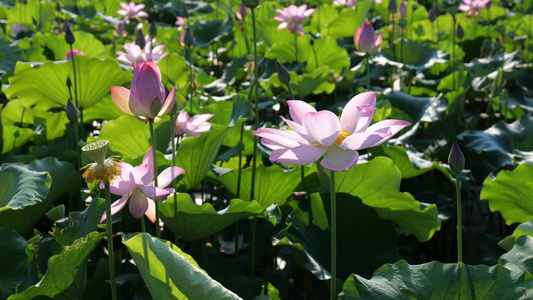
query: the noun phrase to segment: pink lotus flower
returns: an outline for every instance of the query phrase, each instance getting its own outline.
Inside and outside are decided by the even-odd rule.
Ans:
[[[463,4],[459,5],[458,10],[462,11],[466,11],[468,16],[471,17],[479,14],[479,10],[486,8],[486,7],[490,1],[491,0],[463,0]]]
[[[183,29],[185,25],[185,18],[178,16],[177,15],[175,25],[177,26],[177,30],[179,31],[183,30]]]
[[[274,20],[283,22],[277,27],[278,31],[289,27],[290,32],[294,33],[298,31],[300,35],[304,36],[304,28],[301,22],[315,12],[315,9],[307,9],[307,3],[298,7],[294,5],[290,5],[289,7],[281,9],[277,9],[276,11],[279,15],[274,18]]]
[[[159,69],[155,63],[151,61],[146,61],[134,66],[134,73],[131,85],[131,90],[120,86],[111,86],[111,96],[113,101],[117,107],[127,114],[134,115],[140,120],[145,122],[152,118],[157,122],[161,120],[160,117],[168,114],[173,108],[175,101],[176,86],[166,97],[165,89],[161,81],[161,74]]]
[[[363,24],[363,27],[358,27],[354,36],[354,42],[355,46],[358,51],[354,52],[358,55],[363,56],[366,54],[373,54],[377,52],[380,47],[382,43],[383,37],[383,33],[380,33],[376,39],[375,32],[373,27],[369,21],[365,21]]]
[[[152,49],[153,42],[155,39],[151,40],[149,36],[147,36],[147,40],[144,49],[142,49],[134,42],[123,45],[123,48],[127,51],[125,52],[119,51],[115,52],[118,54],[117,60],[127,65],[132,65],[137,64],[148,61],[159,62],[170,53],[168,52],[162,52],[166,45],[161,45],[157,46]]]
[[[382,144],[411,123],[400,120],[385,120],[369,126],[374,114],[376,101],[374,92],[366,92],[353,97],[346,105],[339,120],[335,114],[325,110],[317,112],[313,107],[303,101],[295,100],[287,100],[292,121],[281,117],[294,131],[265,128],[255,131],[254,135],[260,136],[262,144],[273,150],[269,160],[294,165],[306,165],[318,160],[325,154],[325,158],[321,161],[321,165],[328,170],[337,171],[346,171],[357,163],[359,155],[357,151]]]
[[[78,55],[79,54],[84,55],[84,50],[80,51],[77,49],[73,49],[72,53],[71,50],[67,50],[67,54],[66,55],[65,60],[71,60],[74,55]]]
[[[174,132],[178,135],[188,134],[186,136],[198,137],[204,132],[211,130],[211,123],[206,121],[214,116],[214,114],[202,114],[189,117],[187,111],[182,111],[178,116],[174,128]]]
[[[128,24],[130,19],[136,19],[138,20],[143,17],[148,17],[148,13],[144,12],[143,9],[145,8],[145,4],[141,4],[137,5],[132,1],[128,4],[121,2],[119,3],[122,8],[116,12],[120,15],[124,16],[124,21]]]
[[[141,165],[134,167],[127,163],[121,162],[121,175],[116,178],[110,185],[110,192],[113,194],[123,196],[118,200],[111,204],[111,214],[113,215],[122,209],[129,201],[129,209],[133,216],[139,220],[145,214],[153,223],[156,221],[155,204],[154,200],[161,201],[162,197],[174,192],[174,188],[166,188],[174,179],[186,171],[176,166],[166,168],[158,177],[158,187],[154,186],[154,181],[152,147],[144,157]],[[101,223],[107,218],[106,213],[104,213],[100,222]]]
[[[339,6],[344,6],[348,8],[353,9],[355,8],[355,3],[356,5],[357,0],[335,0],[331,2],[333,3],[332,4]]]

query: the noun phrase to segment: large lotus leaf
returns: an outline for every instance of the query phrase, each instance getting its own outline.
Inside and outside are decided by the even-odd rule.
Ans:
[[[313,40],[311,36],[305,34],[305,36],[297,38],[298,46],[298,61],[307,63],[304,71],[309,73],[322,66],[326,66],[332,69],[337,73],[340,73],[344,68],[348,68],[350,64],[348,57],[348,53],[343,48],[339,47],[335,39],[329,36],[315,40]],[[269,52],[267,52],[267,57],[274,60],[277,59],[284,63],[285,62],[295,61],[296,55],[294,42],[281,41],[274,44]],[[310,43],[312,39],[314,43],[312,47]]]
[[[332,22],[328,24],[326,28],[322,28],[321,32],[325,35],[329,35],[336,39],[342,38],[353,37],[358,27],[361,27],[367,15],[368,11],[371,7],[367,1],[357,1],[355,9],[350,9],[344,8],[340,13]]]
[[[230,34],[233,27],[233,23],[232,18],[227,17],[224,19],[217,19],[213,20],[196,22],[191,26],[191,30],[194,35],[195,39],[194,44],[199,47],[204,49],[209,47],[213,43],[219,41],[221,38]]]
[[[162,74],[162,82],[168,85],[168,84],[179,87],[183,87],[186,86],[188,79],[188,68],[187,63],[184,57],[176,53],[171,53],[158,63],[158,67],[159,67]]]
[[[153,299],[242,299],[232,292],[210,277],[202,270],[199,267],[192,257],[186,254],[173,244],[153,237],[146,233],[125,236],[123,241],[133,258],[148,288]]]
[[[468,71],[457,71],[443,78],[438,85],[437,90],[444,93],[448,93],[454,91],[460,87],[463,87],[464,89],[468,88],[471,84],[473,77]],[[455,80],[455,86],[454,83],[454,78]]]
[[[74,31],[75,42],[72,46],[73,48],[84,52],[84,55],[91,57],[99,57],[105,54],[105,50],[104,46],[101,41],[95,38],[91,33],[82,31]],[[70,47],[65,41],[65,35],[58,35],[54,33],[47,33],[43,35],[37,35],[36,37],[42,39],[42,43],[53,52],[56,60],[64,60]]]
[[[32,17],[34,17],[38,23],[42,24],[45,29],[49,24],[53,23],[55,16],[55,4],[51,2],[42,2],[38,0],[29,0],[27,1],[19,2],[15,2],[14,8],[7,15],[7,21],[8,25],[6,27],[10,28],[10,25],[15,24],[20,24],[27,28],[35,28],[35,25],[33,25]],[[16,13],[18,12],[24,12],[22,13]]]
[[[0,226],[14,229],[23,234],[32,226],[39,216],[29,218],[28,208],[34,206],[38,203],[44,201],[50,191],[51,183],[51,176],[46,172],[41,172],[30,170],[27,166],[13,164],[11,165],[5,164],[0,167],[0,201]]]
[[[132,159],[140,156],[144,156],[150,147],[150,133],[149,124],[145,123],[130,115],[124,115],[114,120],[109,120],[102,128],[98,139],[102,139],[109,140],[109,144],[110,150],[120,153],[126,158]],[[156,137],[156,149],[162,151],[166,151],[170,137],[170,125],[166,118],[158,123],[154,123],[154,130]],[[89,138],[88,142],[95,140],[95,138]]]
[[[390,118],[395,118],[395,109],[400,109],[403,113],[408,115],[410,119],[406,121],[412,122],[413,124],[418,122],[423,117],[426,110],[431,104],[431,98],[427,97],[417,97],[407,94],[403,92],[393,92],[385,95],[386,99],[389,100],[393,108],[393,111]]]
[[[13,73],[15,67],[16,61],[22,60],[20,56],[21,52],[19,48],[14,46],[9,42],[4,39],[0,39],[0,79],[6,73]]]
[[[351,273],[355,272],[364,276],[370,276],[378,267],[387,262],[395,261],[401,257],[396,251],[397,237],[393,227],[388,222],[381,220],[373,209],[365,205],[357,198],[347,194],[337,193],[336,197],[337,205],[337,244],[338,278],[342,280],[348,277]],[[330,194],[315,194],[310,195],[309,200],[301,201],[287,219],[288,227],[283,230],[275,237],[274,244],[278,246],[283,245],[289,245],[295,253],[303,256],[303,262],[306,268],[318,278],[322,280],[330,279],[331,250],[330,209]]]
[[[511,171],[501,170],[495,178],[489,176],[484,182],[481,192],[480,199],[489,201],[489,206],[492,211],[500,211],[500,212],[508,225],[515,223],[522,223],[530,221],[533,214],[533,203],[530,201],[533,197],[533,164],[525,163],[518,166],[515,170]]]
[[[483,131],[474,131],[470,130],[463,132],[458,135],[458,139],[462,140],[467,150],[486,155],[486,159],[493,165],[497,167],[501,167],[508,164],[513,164],[517,160],[521,160],[527,157],[527,153],[521,153],[533,151],[533,119],[523,114],[519,119],[510,124],[508,124],[502,121]]]
[[[313,72],[304,74],[299,76],[294,72],[289,72],[291,80],[289,84],[295,96],[299,98],[303,98],[311,94],[315,94],[316,95],[324,92],[328,94],[332,93],[335,88],[335,84],[331,82],[332,77],[331,72],[332,70],[328,67],[323,66],[314,70]],[[270,86],[279,87],[287,88],[279,80],[278,73],[273,73],[268,83],[263,87],[268,90]]]
[[[1,153],[6,153],[25,144],[33,138],[36,134],[32,129],[28,128],[21,128],[13,125],[3,124],[3,135],[2,133],[3,140],[3,145]]]
[[[110,94],[105,96],[99,101],[94,105],[88,108],[83,110],[83,116],[86,123],[91,120],[111,120],[115,119],[126,114],[118,108],[113,102]]]
[[[28,260],[26,253],[26,248],[28,247],[28,243],[25,238],[21,236],[18,232],[12,229],[0,227],[0,238],[2,242],[0,245],[0,257],[5,258],[0,261],[0,278],[1,298],[6,299],[9,295],[14,294],[17,289],[26,288],[32,283],[28,283],[29,279],[27,266]]]
[[[277,165],[266,167],[262,164],[257,167],[256,172],[254,198],[262,207],[267,208],[275,202],[281,207],[291,195],[300,182],[300,169],[296,168],[289,172],[287,172]],[[246,201],[250,201],[251,191],[251,185],[252,169],[249,168],[241,172],[241,183],[240,198]],[[222,175],[217,179],[232,193],[237,196],[238,174],[237,170],[233,170]]]
[[[524,235],[528,236],[533,237],[533,220],[528,221],[517,226],[515,230],[513,231],[512,235],[508,236],[499,242],[498,245],[504,249],[504,250],[509,251],[513,248],[514,245],[516,240],[520,237]]]
[[[70,246],[65,247],[61,253],[53,256],[49,259],[46,273],[38,285],[31,286],[23,292],[18,294],[12,295],[8,300],[17,300],[32,299],[39,296],[51,297],[55,299],[82,299],[84,291],[84,279],[86,275],[86,263],[89,256],[102,239],[105,233],[93,232],[84,237],[78,239]]]
[[[317,6],[315,11],[310,19],[310,24],[309,26],[312,32],[316,32],[319,31],[321,36],[327,36],[327,29],[330,23],[338,17],[340,12],[337,6],[330,3],[324,3],[321,5]]]
[[[429,68],[431,66],[440,58],[436,49],[431,46],[414,41],[408,40],[402,40],[381,50],[383,55],[383,56],[389,60],[398,62],[406,65],[411,68],[422,70]]]
[[[171,231],[177,233],[180,238],[186,241],[192,241],[204,238],[223,229],[241,219],[256,217],[266,218],[268,214],[265,208],[261,207],[256,201],[248,202],[238,199],[231,200],[228,206],[220,211],[216,211],[212,205],[208,203],[199,206],[194,203],[189,194],[180,193],[160,204],[161,217]],[[177,214],[173,213],[175,204],[177,208]]]
[[[365,299],[369,300],[406,299],[460,299],[464,300],[477,299],[525,299],[523,295],[531,293],[525,290],[515,289],[522,283],[523,279],[516,282],[512,279],[509,270],[498,265],[492,267],[482,266],[472,266],[461,263],[457,264],[445,264],[438,262],[431,262],[420,265],[409,265],[406,261],[402,260],[394,264],[387,264],[377,270],[372,279],[367,279],[355,274],[351,275],[345,283],[343,291],[340,295],[340,299]]]
[[[185,185],[186,189],[190,190],[197,187],[207,174],[215,160],[224,139],[229,130],[229,127],[212,124],[211,131],[204,133],[199,137],[185,138],[179,146],[176,159],[176,165],[182,168],[186,171],[179,183]]]
[[[19,67],[20,62],[16,65],[15,75],[9,78],[10,86],[2,88],[8,99],[17,97],[25,107],[30,107],[36,105],[45,110],[55,107],[66,107],[69,92],[66,83],[67,75],[73,82],[74,78],[71,61],[55,62],[48,61],[38,68]],[[117,61],[110,58],[102,59],[96,58],[92,58],[82,55],[76,55],[74,59],[76,63],[78,97],[79,101],[79,108],[88,108],[94,105],[111,92],[109,87],[123,84],[131,79],[131,73],[126,71],[122,71]],[[72,85],[72,92],[74,98],[74,85]]]
[[[533,250],[533,236],[524,235],[519,237],[516,241],[512,249],[508,252],[502,255],[499,260],[498,264],[510,270],[514,276],[518,276],[525,271],[532,273],[533,271],[533,257],[531,254]]]
[[[407,234],[413,234],[420,241],[428,241],[436,231],[440,229],[440,222],[438,218],[438,213],[436,205],[429,205],[421,203],[415,200],[411,194],[399,190],[401,178],[401,173],[392,160],[386,157],[378,157],[367,163],[356,165],[346,172],[336,172],[336,192],[348,193],[361,199],[364,204],[374,208],[382,219],[390,220],[397,224]]]

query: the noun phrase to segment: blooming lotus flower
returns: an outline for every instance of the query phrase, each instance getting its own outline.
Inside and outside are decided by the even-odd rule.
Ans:
[[[134,73],[131,85],[131,90],[118,86],[111,86],[111,96],[113,101],[117,107],[127,114],[134,115],[140,120],[145,122],[152,118],[156,122],[160,121],[160,117],[168,114],[173,108],[175,101],[176,86],[166,97],[165,89],[161,81],[161,72],[155,63],[151,61],[146,61],[134,66]]]
[[[139,220],[145,214],[154,224],[156,220],[155,205],[154,200],[161,201],[162,197],[174,192],[174,188],[166,188],[174,179],[186,171],[176,166],[169,167],[159,174],[158,178],[158,187],[154,186],[154,175],[152,146],[144,157],[141,165],[134,167],[129,164],[122,162],[120,163],[122,172],[110,185],[110,192],[113,194],[123,196],[118,200],[111,204],[111,214],[113,215],[122,209],[129,201],[129,209],[133,216]],[[100,223],[106,219],[106,213],[104,213],[101,219]]]
[[[178,135],[188,134],[186,136],[198,137],[204,132],[211,130],[211,123],[206,121],[214,116],[214,114],[202,114],[189,117],[186,111],[182,111],[178,116],[174,128],[174,132]]]
[[[479,10],[486,8],[486,7],[490,1],[491,0],[463,0],[463,4],[459,5],[458,10],[462,11],[466,11],[468,16],[471,17],[479,14]]]
[[[313,107],[303,101],[295,100],[287,101],[292,121],[281,117],[294,131],[265,128],[257,130],[253,134],[262,138],[261,143],[274,151],[270,154],[270,160],[295,165],[306,165],[318,160],[325,154],[325,158],[321,161],[321,165],[328,170],[337,171],[346,171],[357,163],[359,155],[357,151],[382,144],[411,123],[400,120],[385,120],[369,126],[374,114],[376,101],[374,92],[366,92],[353,97],[346,105],[339,120],[335,114],[325,110],[317,112]]]
[[[304,36],[304,29],[302,23],[303,20],[307,18],[313,13],[315,12],[315,9],[307,9],[307,5],[305,4],[298,7],[294,5],[281,9],[277,9],[276,11],[279,15],[273,18],[274,20],[283,22],[277,27],[278,31],[289,27],[290,32],[294,33],[298,31],[300,35]]]
[[[73,49],[72,53],[71,50],[67,50],[67,54],[66,55],[65,60],[71,60],[74,55],[78,55],[79,54],[84,55],[84,50],[80,51],[77,49]]]
[[[355,2],[356,4],[357,0],[335,0],[331,2],[333,3],[332,4],[339,6],[344,6],[348,8],[353,9],[355,8]]]
[[[354,52],[358,55],[363,56],[366,54],[373,54],[377,52],[381,45],[383,38],[383,33],[380,33],[376,39],[374,29],[372,25],[369,21],[365,21],[362,27],[358,27],[354,36],[354,42],[355,46],[358,51]]]
[[[128,4],[121,2],[119,3],[122,8],[116,12],[120,15],[124,16],[124,21],[128,24],[130,19],[136,19],[138,20],[143,17],[148,17],[148,13],[144,12],[143,9],[145,8],[145,4],[142,4],[136,5],[133,1]]]
[[[152,46],[155,39],[152,40],[148,35],[143,51],[140,46],[136,45],[135,42],[129,43],[122,46],[127,51],[125,52],[119,51],[115,52],[118,54],[117,60],[127,65],[132,65],[137,64],[148,61],[159,62],[170,53],[168,52],[162,52],[166,45],[161,45],[157,46],[152,49]]]

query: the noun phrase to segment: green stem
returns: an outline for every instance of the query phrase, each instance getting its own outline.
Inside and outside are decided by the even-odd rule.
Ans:
[[[371,55],[367,54],[365,61],[367,74],[367,91],[370,91],[370,78],[369,61],[369,56]]]
[[[319,66],[319,64],[315,48],[314,47],[314,43],[312,43],[311,46],[312,46],[312,50],[314,55],[316,67],[315,68],[316,70]]]
[[[294,98],[295,100],[294,95],[291,88],[289,83],[286,84],[286,85],[288,89],[291,99],[294,100]]]
[[[452,86],[452,90],[456,91],[455,90],[456,81],[455,78],[455,53],[456,35],[456,21],[454,16],[453,23],[453,30],[452,34],[453,38],[452,47],[452,79],[453,81]]]
[[[149,119],[149,123],[151,139],[152,150],[153,158],[153,164],[154,182],[154,186],[158,187],[158,178],[157,165],[156,148],[156,144],[154,128],[153,123],[154,123],[154,119]],[[155,200],[154,199],[155,204],[156,216],[155,227],[156,237],[160,237],[159,215],[159,202]]]
[[[331,206],[331,299],[333,300],[337,299],[336,283],[337,273],[337,269],[336,262],[337,258],[336,255],[336,224],[337,220],[336,215],[336,200],[335,177],[335,171],[330,171],[330,184]]]
[[[115,300],[117,299],[116,280],[115,272],[114,253],[113,245],[112,226],[111,201],[110,190],[110,186],[109,182],[106,182],[105,185],[106,212],[107,218],[106,217],[107,243],[108,241],[109,270],[111,289],[112,299]]]
[[[295,32],[294,36],[295,36],[294,42],[295,48],[295,60],[297,63],[298,59],[298,52],[297,39],[297,35]]]
[[[143,232],[147,232],[146,230],[146,226],[144,218],[144,216],[142,216],[140,220],[141,224],[141,231]]]
[[[78,100],[77,85],[77,77],[75,65],[75,56],[73,52],[73,48],[70,44],[71,56],[72,54],[71,59],[73,67],[74,81],[74,88],[75,102],[76,106],[78,109],[80,108]]]
[[[239,146],[239,158],[238,177],[237,186],[236,197],[240,199],[240,195],[242,176],[242,166],[243,150],[244,142],[243,144],[244,125],[244,121],[242,124],[241,122],[240,139],[238,144]]]
[[[257,54],[257,33],[256,26],[255,9],[251,7],[251,12],[253,29],[254,63],[254,68],[255,74],[254,78],[255,88],[255,106],[254,129],[257,130],[259,126],[259,110],[258,99],[259,95],[258,93],[259,85],[258,81]],[[249,271],[249,275],[252,276],[255,270],[255,232],[257,221],[258,220],[254,218],[251,222],[250,230],[250,234]],[[256,176],[257,154],[257,149],[258,137],[254,135],[254,143],[252,163],[251,195],[249,200],[253,200],[255,197],[255,182]]]
[[[194,86],[193,79],[192,60],[192,53],[191,55],[192,50],[190,46],[188,46],[187,49],[187,54],[189,62],[189,74],[188,79],[187,92],[188,100],[190,104],[190,111],[191,115],[193,113],[192,96],[193,84]]]
[[[458,263],[462,263],[462,214],[461,193],[461,188],[460,173],[455,173],[456,177],[456,184],[457,206],[457,237],[458,259]]]
[[[171,137],[172,157],[172,166],[176,166],[176,148],[174,127],[175,119],[176,115],[174,114],[170,116]],[[176,191],[177,187],[175,179],[173,182],[173,187],[175,192],[174,197],[174,216],[176,224],[177,224],[178,220],[177,215],[178,215],[178,211],[176,195]],[[175,244],[178,245],[179,241],[179,236],[177,231],[174,233],[175,237]]]
[[[301,177],[302,187],[302,191],[306,192],[305,179],[305,170],[304,166],[301,166]]]

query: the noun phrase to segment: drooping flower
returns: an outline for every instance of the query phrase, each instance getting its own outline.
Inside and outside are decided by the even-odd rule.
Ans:
[[[486,8],[490,0],[463,0],[463,4],[462,4],[458,6],[458,10],[462,11],[466,11],[469,18],[470,17],[475,16],[479,14],[479,10]]]
[[[84,55],[84,51],[83,50],[79,51],[78,49],[74,49],[71,51],[72,50],[67,50],[67,54],[66,55],[65,60],[71,60],[74,55],[78,55],[79,54]]]
[[[153,119],[157,122],[161,120],[160,117],[168,114],[174,108],[176,88],[175,86],[166,97],[165,89],[161,81],[161,73],[157,65],[151,61],[146,61],[134,66],[134,73],[131,85],[131,90],[120,86],[111,86],[111,96],[113,101],[117,107],[127,114],[134,115],[140,120],[145,122],[149,119]]]
[[[321,164],[324,168],[334,171],[346,171],[357,163],[359,155],[357,151],[382,144],[411,123],[400,120],[385,120],[369,126],[374,114],[376,101],[374,92],[366,92],[353,97],[346,105],[339,120],[335,114],[325,110],[317,112],[311,105],[299,100],[287,100],[290,114],[293,120],[282,118],[294,131],[266,128],[255,131],[254,135],[260,136],[262,144],[273,150],[270,156],[270,160],[294,165],[306,165],[316,161],[326,154]]]
[[[304,36],[304,28],[301,22],[315,12],[315,9],[307,9],[307,4],[299,6],[291,5],[285,8],[275,10],[279,15],[273,18],[274,20],[283,22],[277,28],[277,30],[281,30],[289,27],[290,32],[294,33],[298,31],[300,35]]]
[[[126,52],[120,51],[115,52],[118,54],[117,60],[127,65],[132,65],[142,63],[140,62],[152,61],[156,63],[161,61],[165,57],[170,53],[168,52],[162,52],[166,45],[161,45],[157,46],[152,49],[152,46],[155,39],[151,39],[148,35],[147,37],[145,45],[143,50],[142,48],[134,42],[122,45]]]
[[[213,114],[203,114],[197,115],[190,117],[186,111],[181,111],[178,116],[174,128],[174,132],[178,135],[188,134],[187,136],[195,137],[199,137],[202,133],[211,130],[211,123],[206,122],[215,115]]]
[[[144,12],[143,9],[145,8],[145,4],[141,4],[137,5],[132,1],[127,4],[125,2],[121,2],[119,3],[122,8],[116,12],[120,15],[124,16],[124,21],[128,24],[130,19],[136,19],[138,20],[143,17],[148,17],[148,13]]]
[[[362,27],[358,27],[354,36],[354,42],[355,46],[358,51],[354,52],[358,55],[363,56],[366,54],[375,54],[381,46],[383,38],[383,33],[380,33],[378,37],[376,38],[374,29],[372,25],[369,21],[365,21]]]
[[[152,146],[150,149],[144,157],[141,165],[134,167],[129,164],[122,162],[120,163],[122,171],[121,175],[110,184],[110,192],[113,194],[123,196],[118,200],[111,204],[111,213],[112,215],[123,209],[125,205],[129,202],[129,209],[133,216],[139,220],[145,214],[153,223],[156,221],[155,204],[154,200],[161,201],[162,197],[174,192],[174,188],[166,188],[174,179],[186,171],[176,166],[167,167],[158,177],[158,187],[154,186],[154,175]],[[104,213],[101,219],[100,223],[106,219],[106,213]]]
[[[344,6],[348,8],[353,9],[355,8],[355,2],[356,4],[357,0],[335,0],[331,2],[333,3],[332,4],[339,6]]]

